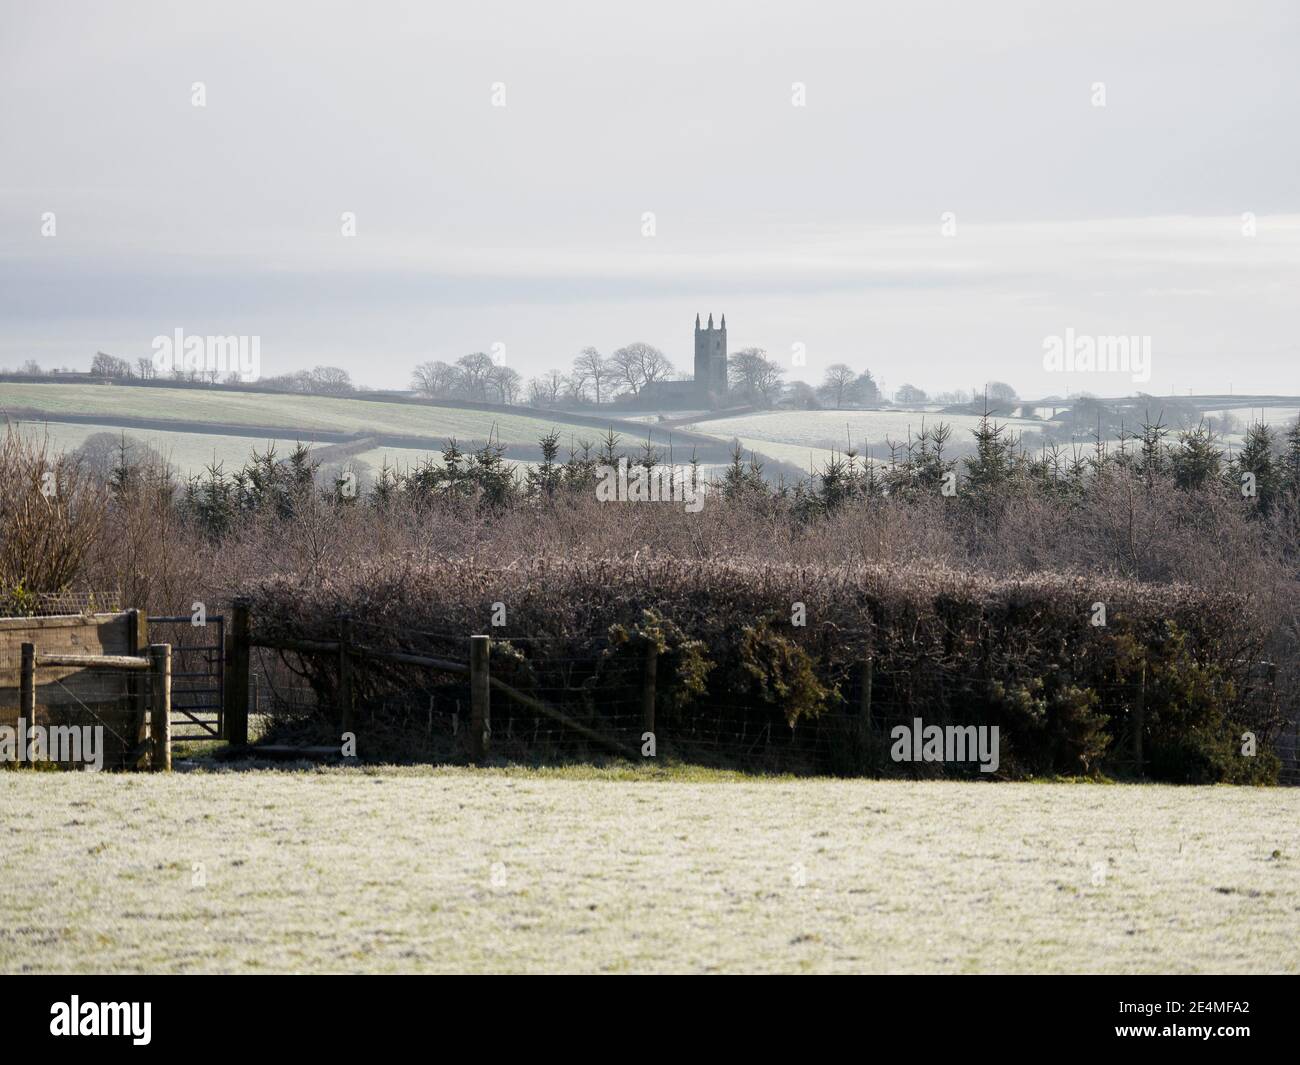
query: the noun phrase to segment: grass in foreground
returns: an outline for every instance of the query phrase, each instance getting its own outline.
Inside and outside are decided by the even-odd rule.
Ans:
[[[169,776],[10,772],[0,800],[1,971],[939,971],[1230,972],[1300,970],[1300,790],[758,778],[710,770],[578,769],[352,769],[189,772]]]

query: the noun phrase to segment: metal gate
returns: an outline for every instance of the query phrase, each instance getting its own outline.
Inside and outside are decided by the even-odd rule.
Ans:
[[[224,694],[224,654],[225,620],[223,616],[208,616],[204,625],[196,626],[189,615],[149,617],[150,639],[172,644],[172,688],[171,703],[173,736],[177,738],[221,738],[223,734]]]

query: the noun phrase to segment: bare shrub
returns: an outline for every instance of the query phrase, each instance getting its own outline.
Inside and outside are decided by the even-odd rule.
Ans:
[[[9,424],[0,445],[0,575],[0,612],[26,614],[37,608],[41,597],[67,592],[83,575],[85,565],[101,534],[106,512],[106,495],[76,463],[61,456],[50,458],[47,440],[25,435]]]

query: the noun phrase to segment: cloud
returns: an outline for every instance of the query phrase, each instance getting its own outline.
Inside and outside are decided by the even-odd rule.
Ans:
[[[94,5],[14,7],[0,40],[0,142],[11,147],[0,191],[1,357],[12,362],[36,348],[73,363],[112,343],[133,350],[162,330],[266,332],[268,362],[336,362],[377,383],[403,384],[413,358],[453,357],[508,335],[526,373],[565,363],[583,345],[612,346],[637,337],[660,343],[683,364],[695,309],[726,309],[736,338],[780,352],[800,340],[814,353],[871,362],[881,374],[942,388],[996,376],[1031,387],[1041,335],[1066,327],[1155,335],[1153,382],[1212,389],[1228,374],[1291,390],[1292,294],[1300,255],[1300,141],[1279,132],[1300,127],[1300,68],[1293,62],[1300,18],[1288,2],[1100,4],[1045,13],[1028,0],[980,5],[935,2],[882,10],[848,2],[798,6],[664,2],[636,21],[594,3],[336,7],[317,4],[132,5],[130,17]],[[59,236],[41,237],[39,219],[55,211]],[[1091,85],[1106,82],[1107,107],[1090,106]],[[791,106],[792,82],[807,85],[807,108]],[[342,212],[356,213],[357,237],[340,235]],[[193,82],[206,84],[207,107],[190,106]],[[1258,235],[1242,237],[1241,214],[1257,214]],[[507,107],[492,107],[491,86],[505,83]],[[943,213],[956,215],[956,236],[940,235]],[[656,236],[641,236],[643,213],[655,213]]]

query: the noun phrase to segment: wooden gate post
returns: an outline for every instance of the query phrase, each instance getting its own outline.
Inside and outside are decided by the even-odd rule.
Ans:
[[[133,671],[126,676],[125,683],[134,716],[133,726],[135,733],[133,741],[138,751],[147,743],[149,734],[148,729],[149,699],[147,682]],[[149,653],[148,626],[147,616],[137,608],[127,610],[128,654],[135,657],[145,657]],[[135,758],[132,768],[138,767],[139,758]]]
[[[170,644],[155,644],[150,646],[152,698],[150,728],[152,741],[151,766],[154,771],[170,771],[172,767],[171,752],[171,703],[172,649]]]
[[[29,730],[36,724],[35,646],[31,643],[21,643],[20,699],[19,708],[19,718],[23,720],[22,728]],[[19,738],[19,750],[26,752],[29,731]]]
[[[872,726],[872,697],[874,662],[873,656],[869,650],[865,655],[862,664],[859,715],[860,725],[868,757],[874,765],[874,738]]]
[[[490,743],[490,685],[489,662],[490,636],[475,635],[470,637],[470,663],[471,717],[468,738],[470,757],[479,762],[486,756]]]
[[[353,698],[350,647],[352,640],[353,623],[350,615],[344,614],[339,617],[339,645],[338,658],[339,688],[338,692],[339,704],[339,722],[340,734],[353,731]]]
[[[655,734],[656,722],[656,692],[658,647],[653,641],[647,641],[643,672],[642,733],[650,733],[654,739],[654,749],[657,754],[658,738]]]
[[[227,652],[225,686],[225,739],[233,745],[243,746],[248,743],[248,706],[250,651],[250,608],[247,599],[236,599],[232,605],[231,637]]]

